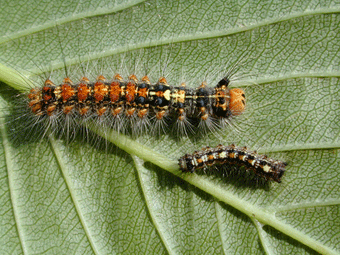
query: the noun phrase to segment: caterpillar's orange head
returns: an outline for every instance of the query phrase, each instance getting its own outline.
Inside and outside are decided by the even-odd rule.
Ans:
[[[234,88],[229,91],[230,95],[229,108],[231,112],[232,115],[239,115],[243,113],[245,109],[246,100],[245,98],[245,94],[243,90],[239,88]]]

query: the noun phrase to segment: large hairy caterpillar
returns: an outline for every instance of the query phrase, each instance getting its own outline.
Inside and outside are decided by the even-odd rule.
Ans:
[[[197,88],[187,88],[183,82],[180,86],[169,85],[163,76],[155,83],[151,83],[147,75],[138,80],[136,75],[130,75],[126,81],[120,74],[115,74],[112,80],[108,80],[101,74],[93,83],[86,77],[82,77],[78,83],[74,83],[70,78],[65,78],[61,84],[55,85],[50,79],[46,80],[44,86],[31,89],[28,95],[28,106],[30,110],[38,119],[48,118],[63,118],[68,117],[86,119],[103,119],[115,127],[127,126],[125,122],[130,123],[132,130],[134,125],[142,124],[147,127],[154,123],[167,119],[176,124],[179,129],[183,131],[183,126],[194,126],[206,122],[207,126],[212,121],[225,121],[234,116],[242,114],[245,108],[245,95],[243,90],[238,88],[229,89],[230,80],[228,76],[223,77],[216,86],[210,87],[204,82]]]

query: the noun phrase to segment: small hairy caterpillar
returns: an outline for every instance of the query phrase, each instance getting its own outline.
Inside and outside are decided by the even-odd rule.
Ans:
[[[215,165],[224,165],[237,164],[242,167],[243,165],[247,170],[255,172],[254,173],[267,181],[271,180],[280,183],[286,167],[287,163],[267,157],[266,155],[260,155],[255,151],[249,151],[247,147],[238,147],[233,144],[227,146],[219,145],[215,148],[208,147],[204,148],[200,151],[196,151],[192,154],[187,154],[179,159],[179,165],[182,172],[194,172],[195,170]]]

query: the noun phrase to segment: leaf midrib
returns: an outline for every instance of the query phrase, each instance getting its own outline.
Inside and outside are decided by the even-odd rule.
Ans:
[[[337,254],[336,251],[326,246],[320,242],[310,237],[304,233],[295,229],[288,224],[278,220],[275,216],[275,211],[269,211],[268,209],[252,205],[236,196],[231,192],[218,185],[212,181],[203,177],[196,175],[187,175],[183,174],[179,171],[178,162],[167,158],[159,153],[144,145],[134,146],[136,142],[129,139],[129,137],[120,134],[117,140],[117,133],[111,130],[98,130],[88,127],[94,132],[111,142],[128,153],[135,155],[160,167],[179,177],[216,198],[235,208],[245,214],[252,219],[254,218],[263,224],[268,225],[313,249],[321,253],[328,254]]]

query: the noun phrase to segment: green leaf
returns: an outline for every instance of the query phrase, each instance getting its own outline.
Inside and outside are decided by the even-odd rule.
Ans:
[[[26,133],[11,133],[13,125],[2,118],[1,135],[0,245],[0,254],[167,254],[315,254],[340,254],[340,158],[339,86],[340,46],[340,2],[331,1],[306,2],[286,1],[281,2],[259,1],[230,2],[220,1],[159,1],[104,2],[32,1],[2,3],[0,35],[0,80],[21,91],[26,91],[33,84],[39,86],[50,73],[54,83],[60,83],[67,74],[76,82],[85,73],[92,81],[99,73],[111,78],[116,70],[125,76],[134,72],[140,77],[148,69],[152,82],[165,72],[170,85],[185,81],[189,87],[197,87],[206,77],[209,84],[216,84],[222,73],[235,66],[238,71],[233,86],[246,89],[247,105],[246,112],[234,120],[232,125],[224,128],[221,137],[211,134],[194,141],[184,138],[180,140],[170,135],[155,137],[152,132],[137,138],[118,134],[107,128],[90,128],[100,137],[108,138],[105,143],[99,139],[67,141],[50,137],[41,138],[37,130],[31,130],[29,139],[25,139]],[[274,183],[266,187],[255,187],[234,179],[192,174],[181,174],[177,165],[178,157],[207,145],[214,146],[220,143],[244,145],[289,163],[281,184]],[[7,115],[7,109],[15,99],[8,96],[7,86],[1,84],[1,116]]]

